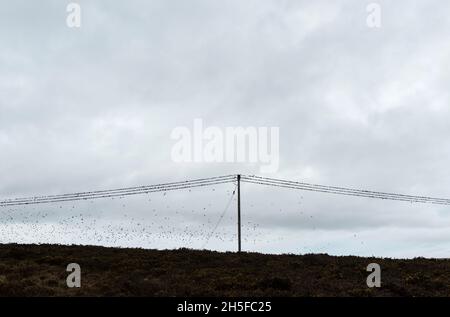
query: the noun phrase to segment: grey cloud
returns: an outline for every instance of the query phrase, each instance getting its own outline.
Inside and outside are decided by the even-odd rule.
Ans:
[[[366,27],[366,3],[359,1],[228,1],[224,3],[206,0],[188,1],[79,1],[82,7],[82,28],[73,31],[65,26],[65,2],[47,0],[31,4],[26,1],[15,1],[1,7],[0,18],[0,172],[2,180],[0,192],[6,197],[128,186],[231,173],[257,174],[258,166],[242,164],[174,164],[170,158],[170,131],[177,126],[192,126],[193,118],[202,118],[208,126],[280,126],[280,160],[279,177],[310,182],[387,191],[448,197],[450,184],[448,163],[450,47],[447,41],[450,23],[446,15],[450,5],[442,1],[379,1],[382,8],[382,28],[376,30]],[[259,204],[259,208],[247,206],[250,220],[264,228],[287,236],[297,231],[311,230],[311,240],[323,241],[318,231],[328,232],[343,244],[335,247],[324,242],[322,251],[367,254],[344,238],[347,233],[371,231],[388,234],[392,239],[390,255],[397,251],[409,255],[442,255],[442,251],[427,251],[395,237],[394,227],[405,234],[415,232],[426,241],[433,236],[434,249],[439,250],[447,246],[446,237],[434,233],[450,226],[446,208],[398,203],[371,202],[349,198],[336,199],[325,195],[305,195],[306,212],[316,217],[315,223],[302,221],[289,199],[302,194],[263,190],[247,186],[248,204]],[[184,223],[202,225],[203,218],[176,215],[169,207],[168,215],[177,219],[170,225],[181,229]],[[200,202],[185,195],[174,196],[172,204],[181,201],[197,210],[205,208]],[[292,241],[284,244],[279,250],[306,251],[297,247],[300,242]],[[122,209],[112,204],[98,202],[95,206],[121,213]],[[278,244],[260,244],[263,251],[276,253]],[[144,217],[148,205],[136,203],[132,207]],[[230,220],[223,228],[230,238],[234,234]],[[373,253],[384,254],[381,244],[373,243]],[[215,240],[211,247],[219,249],[230,244]],[[216,206],[209,221],[214,222],[221,208]],[[166,203],[154,202],[156,209],[167,208]],[[205,191],[205,200],[213,197]]]

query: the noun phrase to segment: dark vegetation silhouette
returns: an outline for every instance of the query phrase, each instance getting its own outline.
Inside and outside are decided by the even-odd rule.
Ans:
[[[321,254],[313,255],[268,255],[253,253],[224,253],[183,249],[166,251],[96,247],[91,246],[31,245],[0,245],[0,296],[438,296],[450,296],[450,260],[427,259],[421,258],[402,260],[353,257],[338,257]],[[66,268],[69,263],[80,263],[82,273],[81,288],[67,288],[66,283]],[[367,265],[373,262],[380,264],[382,269],[382,288],[367,288],[366,279],[369,273],[366,269]]]

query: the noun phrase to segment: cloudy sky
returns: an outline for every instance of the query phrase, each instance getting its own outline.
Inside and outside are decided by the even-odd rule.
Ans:
[[[260,174],[260,164],[232,163],[176,163],[171,159],[172,130],[183,125],[191,129],[196,118],[213,127],[280,127],[279,171],[265,176],[322,184],[450,198],[450,102],[450,2],[439,0],[377,1],[381,9],[381,28],[369,28],[367,6],[372,1],[226,0],[77,1],[81,7],[81,28],[69,28],[66,23],[68,1],[0,1],[0,196],[4,198],[142,185],[229,174]],[[450,207],[381,201],[244,185],[243,190],[244,250],[274,253],[299,253],[312,252],[400,257],[450,257]],[[78,243],[159,248],[185,247],[235,250],[235,200],[215,232],[207,239],[232,196],[233,183],[213,188],[121,199],[36,207],[0,208],[0,242],[41,242]]]

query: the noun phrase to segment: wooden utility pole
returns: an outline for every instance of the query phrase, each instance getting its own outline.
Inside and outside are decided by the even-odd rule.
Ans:
[[[239,173],[237,176],[237,201],[238,219],[238,252],[241,252],[241,211],[240,192],[240,184],[241,176]]]

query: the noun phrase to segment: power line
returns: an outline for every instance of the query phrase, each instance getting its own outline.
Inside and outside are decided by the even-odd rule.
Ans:
[[[379,199],[421,203],[427,203],[445,205],[450,205],[450,199],[437,198],[422,196],[417,196],[401,194],[382,192],[348,188],[344,187],[328,186],[291,181],[257,176],[243,176],[242,178],[243,182],[269,186],[318,192],[336,194],[341,195],[362,197]]]
[[[50,203],[54,203],[117,197],[123,197],[142,194],[186,189],[209,186],[233,182],[237,180],[237,175],[226,175],[222,176],[196,179],[178,182],[164,183],[145,186],[141,186],[104,190],[80,192],[67,194],[38,196],[22,198],[8,199],[0,201],[0,207],[6,207]],[[317,192],[341,195],[371,198],[377,199],[401,201],[419,203],[427,203],[443,205],[450,205],[450,199],[439,198],[423,196],[418,196],[358,189],[352,188],[320,185],[272,178],[256,176],[242,175],[242,181],[248,183],[283,188]]]
[[[67,194],[53,195],[40,196],[36,196],[25,198],[18,198],[6,200],[4,201],[13,201],[32,200],[60,198],[69,198],[74,196],[77,197],[93,195],[116,192],[119,193],[125,191],[140,191],[160,187],[174,186],[179,185],[219,180],[230,179],[236,177],[233,175],[225,175],[227,176],[222,176],[189,180],[178,182],[164,183],[145,186],[140,186],[123,188],[119,188],[107,190],[103,190],[80,192]]]
[[[238,203],[237,209],[238,215],[238,251],[241,252],[241,223],[240,218],[241,214],[240,205],[240,182],[274,187],[308,191],[341,195],[410,202],[419,203],[427,203],[443,205],[450,205],[450,199],[400,194],[334,186],[329,186],[299,182],[265,177],[244,175],[239,174],[189,180],[181,182],[166,183],[144,186],[121,188],[107,190],[89,191],[67,194],[40,196],[10,199],[0,201],[0,207],[8,207],[26,205],[44,204],[105,198],[122,197],[134,195],[145,194],[202,187],[228,183],[235,183],[236,187],[218,221],[206,240],[204,246],[208,243],[210,239],[220,224],[230,206],[237,189],[238,197],[237,199]]]
[[[145,186],[133,187],[110,190],[93,191],[68,194],[44,196],[38,196],[25,198],[7,199],[9,200],[0,201],[0,207],[4,207],[26,205],[30,205],[48,203],[67,202],[72,201],[89,200],[102,198],[123,197],[132,195],[145,194],[151,193],[194,188],[234,182],[236,176],[230,175],[228,176],[224,176],[177,182]]]

